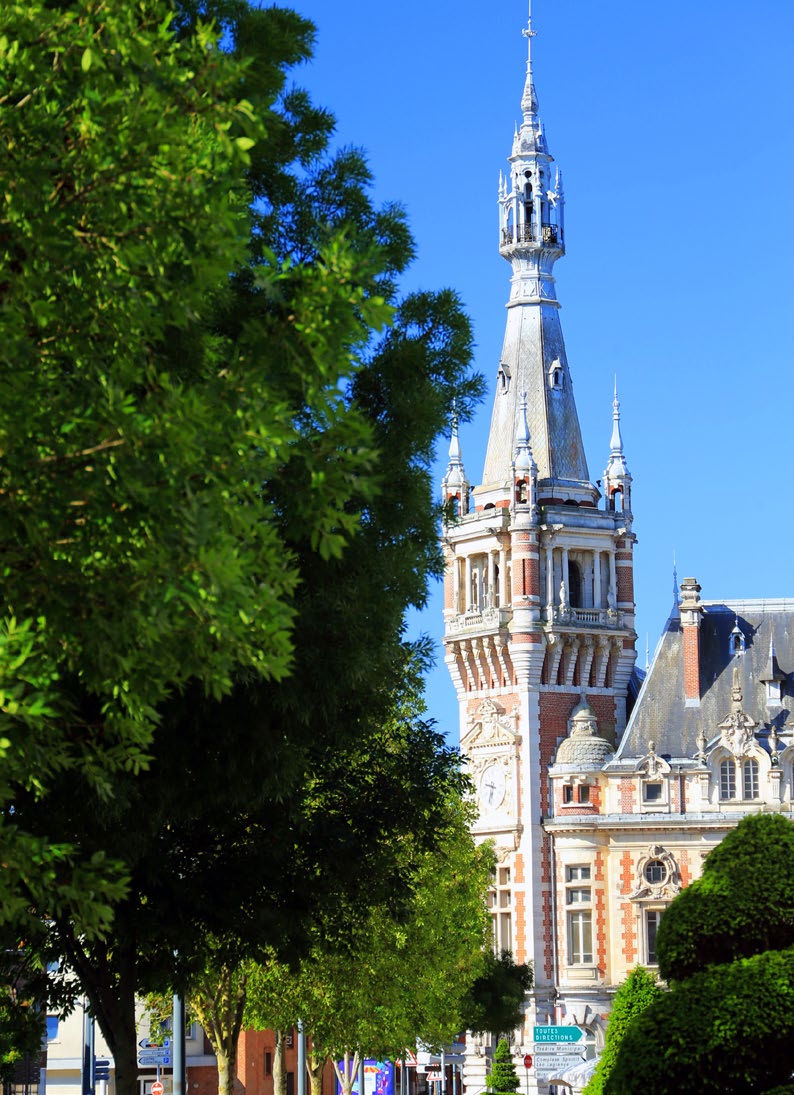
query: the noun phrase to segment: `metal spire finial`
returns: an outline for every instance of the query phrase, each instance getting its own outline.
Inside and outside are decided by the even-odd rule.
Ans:
[[[675,608],[678,608],[679,604],[679,590],[677,578],[676,559],[675,552],[674,550],[673,557],[673,603]]]
[[[531,0],[528,1],[528,24],[522,31],[522,35],[527,39],[527,64],[525,85],[521,103],[522,111],[525,116],[532,116],[537,114],[538,104],[533,80],[532,65],[531,41],[538,34],[532,27]]]

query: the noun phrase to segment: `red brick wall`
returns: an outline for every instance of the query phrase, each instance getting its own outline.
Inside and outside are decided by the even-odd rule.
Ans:
[[[634,604],[634,593],[632,555],[631,551],[618,549],[615,554],[616,568],[617,600],[622,603]]]
[[[684,693],[686,699],[700,699],[699,648],[699,630],[697,626],[689,625],[682,627],[683,637],[684,683]]]
[[[218,1089],[218,1073],[216,1066],[193,1066],[187,1065],[187,1089],[190,1095],[217,1095]],[[239,1081],[235,1085],[235,1091],[242,1091]]]
[[[527,926],[526,921],[526,899],[523,891],[513,893],[514,918],[513,927],[513,936],[517,962],[521,963],[526,960],[525,935]],[[513,881],[517,886],[525,882],[524,859],[522,853],[517,853],[514,858],[513,869]]]
[[[275,1036],[273,1031],[258,1031],[248,1030],[241,1033],[238,1045],[237,1078],[235,1084],[235,1095],[273,1095],[274,1088],[272,1072],[267,1076],[265,1069],[265,1054],[269,1052],[272,1060],[275,1044]],[[335,1095],[335,1080],[332,1063],[327,1061],[323,1075],[323,1095]],[[292,1047],[287,1047],[285,1051],[286,1072],[295,1074],[297,1069],[297,1036],[294,1036]],[[191,1070],[188,1095],[217,1095],[217,1070],[196,1070],[214,1072],[214,1088],[194,1092],[193,1087],[194,1078]]]
[[[607,966],[607,919],[604,868],[604,851],[597,851],[595,858],[594,880],[595,914],[595,960],[601,974],[605,974]]]
[[[620,813],[625,814],[633,813],[637,811],[636,791],[636,780],[632,777],[621,777],[619,784],[620,794]]]

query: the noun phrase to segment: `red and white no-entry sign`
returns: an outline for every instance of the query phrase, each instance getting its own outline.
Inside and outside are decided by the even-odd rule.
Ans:
[[[151,1091],[151,1095],[163,1095],[164,1089],[162,1082],[156,1079],[152,1084]]]

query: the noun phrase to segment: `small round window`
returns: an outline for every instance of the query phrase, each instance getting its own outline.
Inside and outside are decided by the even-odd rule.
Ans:
[[[657,885],[663,883],[667,876],[667,867],[660,859],[652,859],[646,865],[644,871],[644,876],[646,881],[651,884]]]

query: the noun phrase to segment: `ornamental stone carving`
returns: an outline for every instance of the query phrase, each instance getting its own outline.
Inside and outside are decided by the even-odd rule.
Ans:
[[[631,900],[672,900],[682,889],[678,865],[673,855],[661,845],[650,845],[647,851],[638,860],[636,871],[636,884],[629,896]]]

